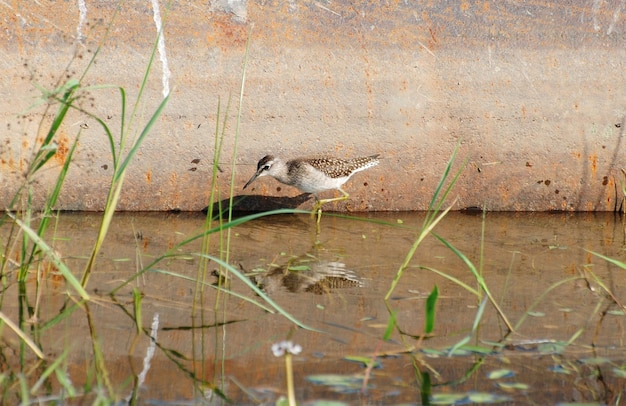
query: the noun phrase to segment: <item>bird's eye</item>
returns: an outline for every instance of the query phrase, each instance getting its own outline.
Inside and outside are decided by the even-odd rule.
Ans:
[[[269,170],[271,166],[269,165],[265,165],[263,168],[263,170]]]

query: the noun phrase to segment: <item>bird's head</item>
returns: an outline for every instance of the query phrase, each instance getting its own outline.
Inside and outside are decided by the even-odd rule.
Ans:
[[[263,176],[272,174],[271,170],[272,170],[273,165],[277,162],[277,158],[271,155],[267,155],[261,159],[258,163],[256,172],[244,186],[243,189],[244,189],[256,179]]]

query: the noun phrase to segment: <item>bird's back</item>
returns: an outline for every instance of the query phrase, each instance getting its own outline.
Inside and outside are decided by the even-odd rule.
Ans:
[[[348,160],[325,156],[294,159],[286,163],[290,184],[297,187],[304,192],[311,193],[315,193],[332,189],[338,189],[356,172],[369,168],[378,164],[377,154],[372,156],[355,158]]]

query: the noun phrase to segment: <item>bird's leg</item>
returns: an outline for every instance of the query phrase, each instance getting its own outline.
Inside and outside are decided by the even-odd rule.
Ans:
[[[318,219],[318,225],[319,223],[319,219],[321,215],[321,204],[317,194],[314,194],[315,199],[315,203],[313,205],[311,212],[311,218],[313,218],[317,213]]]
[[[311,214],[311,218],[315,218],[314,217],[317,213],[318,217],[318,225],[319,223],[319,218],[321,215],[321,207],[319,198],[318,198],[317,194],[313,194],[314,198],[315,198],[315,202],[312,207]]]
[[[319,225],[321,218],[322,211],[321,209],[322,205],[323,205],[330,202],[337,201],[347,200],[349,198],[349,194],[340,188],[337,189],[342,193],[342,196],[328,199],[323,199],[319,200],[314,204],[312,212],[312,217],[316,212],[317,214],[317,224]],[[316,198],[317,200],[317,195]]]

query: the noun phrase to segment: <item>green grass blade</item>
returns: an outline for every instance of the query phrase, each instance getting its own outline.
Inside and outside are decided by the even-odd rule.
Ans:
[[[485,287],[485,283],[484,278],[480,275],[478,271],[474,265],[465,254],[464,254],[450,243],[446,240],[437,234],[433,233],[434,236],[444,245],[455,254],[458,258],[462,260],[463,262],[468,268],[473,275],[477,280],[482,289]]]
[[[454,345],[448,352],[448,356],[452,356],[456,350],[460,348],[469,342],[476,331],[478,327],[483,316],[488,297],[484,296],[479,306],[476,314],[474,320],[472,328],[471,333],[466,336]]]
[[[566,345],[570,345],[573,344],[576,339],[584,332],[585,328],[583,327],[582,327],[576,331],[567,342]]]
[[[26,335],[18,326],[1,311],[0,312],[0,319],[20,338],[40,359],[44,359],[45,357],[44,355],[37,345],[33,342],[31,338]]]
[[[260,308],[265,311],[272,314],[276,313],[272,308],[265,306],[246,296],[219,286],[211,284],[205,282],[201,282],[203,285],[208,286],[214,289],[231,295],[237,298],[247,302],[255,306]],[[171,276],[192,282],[198,282],[197,279],[188,276],[173,272],[159,269],[155,269],[150,272]]]
[[[417,368],[418,377],[422,378],[417,380],[422,382],[420,383],[419,388],[421,404],[425,406],[431,406],[432,390],[432,385],[430,375],[430,373],[426,371],[422,371]]]
[[[65,279],[84,300],[91,300],[88,294],[71,272],[69,268],[65,265],[54,250],[30,227],[19,219],[17,219],[12,213],[8,213],[23,231],[42,251],[62,274]]]
[[[383,335],[383,339],[384,341],[388,341],[391,337],[391,335],[397,323],[397,317],[396,319],[397,313],[396,311],[391,311],[390,313],[390,317],[385,331]]]
[[[152,65],[154,62],[156,54],[158,50],[158,46],[160,37],[165,26],[165,21],[167,13],[163,13],[162,22],[161,28],[158,33],[153,43],[153,46],[150,57],[148,60],[144,75],[136,99],[133,109],[131,113],[127,129],[126,127],[122,127],[121,133],[125,135],[128,131],[128,128],[132,128],[132,123],[137,114],[139,108],[140,102],[142,99],[144,91],[145,91]],[[121,150],[123,150],[123,139],[122,144]],[[165,97],[168,98],[169,94]]]
[[[84,288],[87,285],[90,273],[93,268],[95,261],[107,234],[121,194],[127,167],[138,150],[141,144],[149,132],[169,100],[169,95],[162,100],[157,109],[151,117],[138,138],[124,160],[116,170],[113,176],[110,193],[106,205],[101,225],[95,245],[85,270],[81,279],[81,284]],[[120,147],[121,152],[123,149],[123,141]]]
[[[133,299],[134,319],[136,326],[137,334],[141,334],[143,329],[142,320],[142,293],[137,288],[133,288]]]
[[[598,253],[593,251],[588,250],[584,250],[602,259],[606,260],[606,261],[626,270],[626,263],[622,262],[618,260]]]
[[[439,196],[449,174],[456,157],[457,153],[459,149],[459,145],[458,143],[453,151],[452,155],[447,164],[442,175],[433,195],[430,203],[429,204],[429,210],[437,210],[436,207],[440,205],[443,201],[443,199],[439,199]],[[437,202],[441,202],[438,204]]]
[[[124,174],[122,174],[122,177],[117,185],[112,186],[103,216],[101,224],[98,230],[98,234],[91,255],[81,279],[81,286],[86,287],[91,272],[95,264],[96,259],[99,252],[108,232],[121,192]]]
[[[37,235],[41,236],[45,235],[51,216],[52,210],[56,204],[67,174],[80,137],[80,131],[74,141],[70,150],[67,155],[63,166],[58,176],[51,194],[48,198],[45,205],[37,231]],[[29,256],[24,262],[27,263],[31,263],[35,256],[37,250],[37,246],[33,246]]]
[[[465,167],[466,163],[461,166],[453,178],[448,183],[448,185],[443,193],[441,192],[449,176],[456,158],[456,156],[460,147],[460,141],[454,149],[451,157],[446,166],[434,193],[430,203],[429,202],[428,214],[424,220],[423,228],[425,227],[434,219],[436,215],[441,209],[447,198]]]
[[[246,77],[248,62],[249,51],[251,42],[251,28],[248,33],[248,37],[244,57],[239,94],[237,117],[235,125],[235,133],[232,162],[236,162],[238,147],[238,142],[240,131],[241,115],[242,115]],[[236,176],[236,165],[233,165],[231,176],[229,199],[229,208],[228,221],[232,221],[232,215],[233,199],[235,195],[234,189]],[[229,234],[228,238],[230,238]]]
[[[584,278],[580,276],[575,276],[567,279],[562,280],[553,284],[540,295],[535,300],[526,310],[526,311],[514,326],[514,331],[518,330],[521,326],[527,317],[530,311],[531,313],[535,307],[551,292],[558,287],[562,285],[582,279]]]
[[[444,272],[438,270],[434,268],[425,266],[421,266],[418,268],[424,269],[437,274],[443,277],[460,286],[474,295],[480,297],[481,295],[479,291],[473,288],[457,278]]]
[[[61,322],[67,319],[72,315],[75,310],[81,309],[82,302],[69,301],[65,305],[63,311],[58,314],[54,317],[42,323],[38,328],[38,330],[40,333],[57,325]]]
[[[93,361],[96,373],[95,375],[99,385],[107,390],[107,395],[111,398],[113,398],[115,392],[112,385],[108,369],[106,367],[105,356],[103,352],[99,336],[96,331],[95,325],[93,319],[93,315],[89,308],[89,304],[85,302],[84,306],[91,340],[91,347],[93,354]]]
[[[21,398],[21,405],[29,405],[31,404],[30,400],[28,384],[27,380],[23,373],[21,373],[17,374],[20,386]]]
[[[118,12],[122,7],[117,6],[113,8],[113,13],[109,21],[106,29],[103,35],[101,40],[99,42],[97,47],[93,53],[91,59],[82,73],[79,80],[82,82],[86,76],[90,69],[95,63],[96,59],[103,47],[106,41],[109,37],[112,31]],[[122,1],[118,1],[119,5],[121,5]]]
[[[126,131],[126,106],[127,100],[126,93],[124,88],[120,86],[119,88],[121,99],[121,106],[120,110],[122,113],[120,119],[120,137],[121,135],[119,154],[123,153],[124,139],[124,135]],[[120,158],[116,156],[114,147],[113,146],[112,151],[113,155],[118,159]],[[110,142],[114,145],[114,141],[112,138]],[[117,165],[114,165],[114,168],[117,169]],[[118,161],[114,161],[115,163]]]
[[[63,185],[72,162],[73,156],[79,142],[81,131],[79,131],[65,159],[65,161],[58,176],[53,190],[51,194],[47,200],[45,211],[48,213],[53,209],[57,202]],[[41,229],[39,235],[43,235]]]
[[[493,296],[492,295],[482,275],[478,271],[472,262],[460,251],[446,240],[434,233],[431,233],[449,249],[455,253],[466,265],[474,276],[482,290],[483,290],[510,331],[515,331],[513,327]]]
[[[188,238],[172,247],[168,252],[154,259],[151,263],[147,265],[140,271],[133,274],[130,278],[123,282],[112,290],[110,294],[114,294],[122,288],[143,274],[143,273],[151,271],[157,264],[165,259],[180,256],[178,251],[194,241],[205,237],[210,234],[220,232],[228,228],[231,228],[262,217],[283,214],[309,214],[311,212],[297,209],[279,209],[271,211],[251,214],[233,220],[224,224],[219,224],[215,227],[206,230],[199,234]]]
[[[215,262],[236,276],[256,294],[275,309],[276,311],[295,324],[304,329],[317,332],[323,332],[323,331],[310,327],[304,324],[296,319],[268,296],[246,276],[229,264],[219,258],[210,255],[202,254],[195,254],[197,255],[206,258]]]
[[[485,308],[487,301],[484,297],[480,304],[477,311],[472,328],[472,333],[475,333],[478,327],[484,313]]]
[[[68,398],[72,398],[77,395],[77,391],[73,384],[71,379],[68,375],[65,370],[59,368],[55,368],[54,372],[57,379],[64,392],[64,396]]]
[[[428,212],[424,219],[421,231],[418,237],[412,245],[402,264],[398,270],[384,299],[388,301],[395,289],[408,265],[422,241],[434,228],[448,212],[453,206],[455,202],[442,213],[440,211],[444,204],[448,195],[458,179],[464,168],[464,166],[460,169],[449,183],[442,195],[442,191],[448,178],[460,146],[458,142],[436,188],[430,203]]]
[[[214,211],[215,197],[219,191],[218,186],[219,163],[220,161],[227,120],[230,108],[230,96],[224,114],[221,135],[220,132],[220,117],[222,117],[221,108],[221,99],[218,98],[216,117],[217,117],[215,129],[212,166],[209,199],[207,209],[206,223],[205,227],[209,228],[211,223]],[[203,251],[207,251],[209,244],[209,240],[207,240],[203,246]],[[221,207],[217,209],[221,211]]]
[[[624,312],[626,312],[626,308],[622,302],[613,292],[589,267],[585,267],[585,273],[590,275],[593,279],[595,283],[601,287],[613,300],[619,307],[621,307]]]
[[[418,237],[412,245],[403,262],[398,270],[386,295],[384,300],[388,300],[395,289],[397,284],[400,280],[404,272],[408,266],[419,246],[423,240],[427,235],[431,233],[434,228],[445,216],[449,212],[452,207],[452,205],[438,215],[439,216],[433,220],[422,229]]]
[[[169,95],[162,100],[157,109],[152,116],[142,131],[125,158],[117,170],[113,181],[118,182],[123,174],[126,172],[127,167],[133,159],[143,141],[150,131],[158,118],[159,118],[169,99]]]
[[[207,235],[220,232],[240,225],[256,219],[268,216],[286,214],[309,214],[311,212],[297,209],[278,209],[270,211],[250,214],[233,220],[223,224],[219,224],[212,228],[208,229],[201,233],[184,240],[173,247],[169,252],[174,252],[190,243]],[[164,258],[159,257],[145,268],[149,268]]]
[[[451,357],[456,351],[458,349],[462,347],[471,341],[472,335],[470,334],[465,336],[453,346],[448,350],[448,357]]]
[[[73,95],[75,91],[79,86],[79,82],[74,79],[71,79],[60,88],[54,91],[53,94],[63,92],[63,96],[59,99],[49,94],[49,98],[54,98],[60,102],[58,110],[45,138],[44,139],[41,146],[33,160],[29,173],[31,175],[37,172],[56,152],[56,148],[50,148],[54,146],[51,144],[74,100]]]
[[[35,384],[31,388],[31,394],[35,395],[36,391],[45,383],[49,376],[51,376],[54,371],[60,366],[63,361],[65,361],[69,353],[69,347],[64,350],[62,354],[54,360],[52,364],[49,365],[41,375]]]

